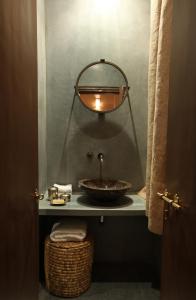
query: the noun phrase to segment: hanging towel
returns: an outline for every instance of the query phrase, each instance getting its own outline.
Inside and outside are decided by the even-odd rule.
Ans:
[[[163,228],[163,220],[164,204],[157,195],[157,192],[164,192],[166,185],[166,180],[165,176],[167,152],[167,122],[168,112],[169,90],[170,58],[171,53],[173,6],[173,0],[158,0],[156,1],[151,1],[151,27],[150,48],[149,63],[148,86],[148,138],[146,185],[146,213],[148,217],[148,226],[149,230],[156,234],[162,234]]]
[[[54,183],[54,187],[57,187],[59,192],[62,193],[70,193],[71,195],[72,191],[72,184],[63,185],[55,184]]]
[[[73,219],[65,219],[61,221],[54,224],[50,235],[51,240],[55,242],[56,241],[83,241],[85,238],[87,234],[87,225],[85,221],[79,219],[75,219],[71,218]]]

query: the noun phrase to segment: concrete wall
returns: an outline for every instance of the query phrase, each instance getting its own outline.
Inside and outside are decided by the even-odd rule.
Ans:
[[[137,190],[144,185],[146,158],[147,103],[147,77],[149,30],[149,14],[150,0],[104,0],[46,0],[46,55],[47,77],[47,172],[48,184],[59,183],[72,183],[77,191],[77,181],[82,178],[94,178],[98,176],[98,168],[97,153],[103,152],[105,157],[103,174],[107,177],[127,180],[133,183],[133,190]],[[128,79],[130,88],[130,96],[138,144],[138,148],[134,137],[133,126],[127,99],[120,108],[114,112],[105,115],[105,118],[99,118],[98,114],[88,111],[76,97],[73,106],[74,92],[74,87],[78,74],[87,64],[101,59],[102,58],[117,64],[125,73]],[[89,160],[85,154],[91,150],[95,155]]]

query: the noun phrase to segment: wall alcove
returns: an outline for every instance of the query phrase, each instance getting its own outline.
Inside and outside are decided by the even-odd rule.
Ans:
[[[77,0],[57,1],[46,0],[45,2],[39,1],[38,11],[39,89],[39,170],[39,179],[40,191],[45,192],[50,185],[56,183],[72,183],[74,192],[78,193],[78,181],[82,178],[94,178],[98,172],[97,154],[102,151],[105,157],[104,176],[124,179],[132,183],[133,187],[132,192],[134,193],[144,186],[146,158],[147,100],[147,79],[150,1],[124,1],[123,5],[118,1],[82,1]],[[143,208],[136,216],[124,216],[120,212],[117,217],[109,213],[105,213],[104,224],[100,223],[101,212],[88,213],[83,211],[74,214],[82,215],[88,221],[89,227],[96,241],[95,260],[93,271],[93,281],[99,282],[142,281],[155,282],[158,273],[159,263],[155,253],[158,243],[156,238],[148,232]],[[130,95],[132,110],[131,117],[129,102],[125,100],[118,109],[102,117],[95,113],[85,108],[77,96],[74,102],[75,92],[74,87],[79,73],[87,65],[94,61],[99,61],[101,57],[115,63],[123,69],[130,85]],[[50,231],[52,224],[63,216],[45,209],[43,204],[40,214],[40,280],[44,282],[43,265],[43,241],[46,234]],[[94,155],[90,160],[87,155],[90,151]],[[138,137],[136,142],[134,134]],[[134,129],[132,118],[134,118]],[[128,264],[129,268],[124,267]]]

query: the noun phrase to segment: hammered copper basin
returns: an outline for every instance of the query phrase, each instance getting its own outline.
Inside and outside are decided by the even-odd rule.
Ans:
[[[83,179],[79,181],[79,186],[86,194],[94,199],[103,201],[114,200],[118,199],[119,198],[125,194],[131,187],[131,183],[125,181],[119,180],[109,180],[89,179]]]

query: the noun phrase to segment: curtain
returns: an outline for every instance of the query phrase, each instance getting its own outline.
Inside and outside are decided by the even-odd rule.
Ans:
[[[148,134],[147,157],[146,191],[146,210],[148,218],[148,226],[151,231],[157,234],[162,234],[163,226],[163,203],[157,196],[157,192],[163,192],[165,188],[165,175],[166,157],[167,135],[167,119],[168,109],[169,87],[170,54],[171,50],[172,9],[173,5],[173,0],[151,0],[151,21],[150,44],[149,64],[148,83],[148,106],[149,110],[148,117]]]

